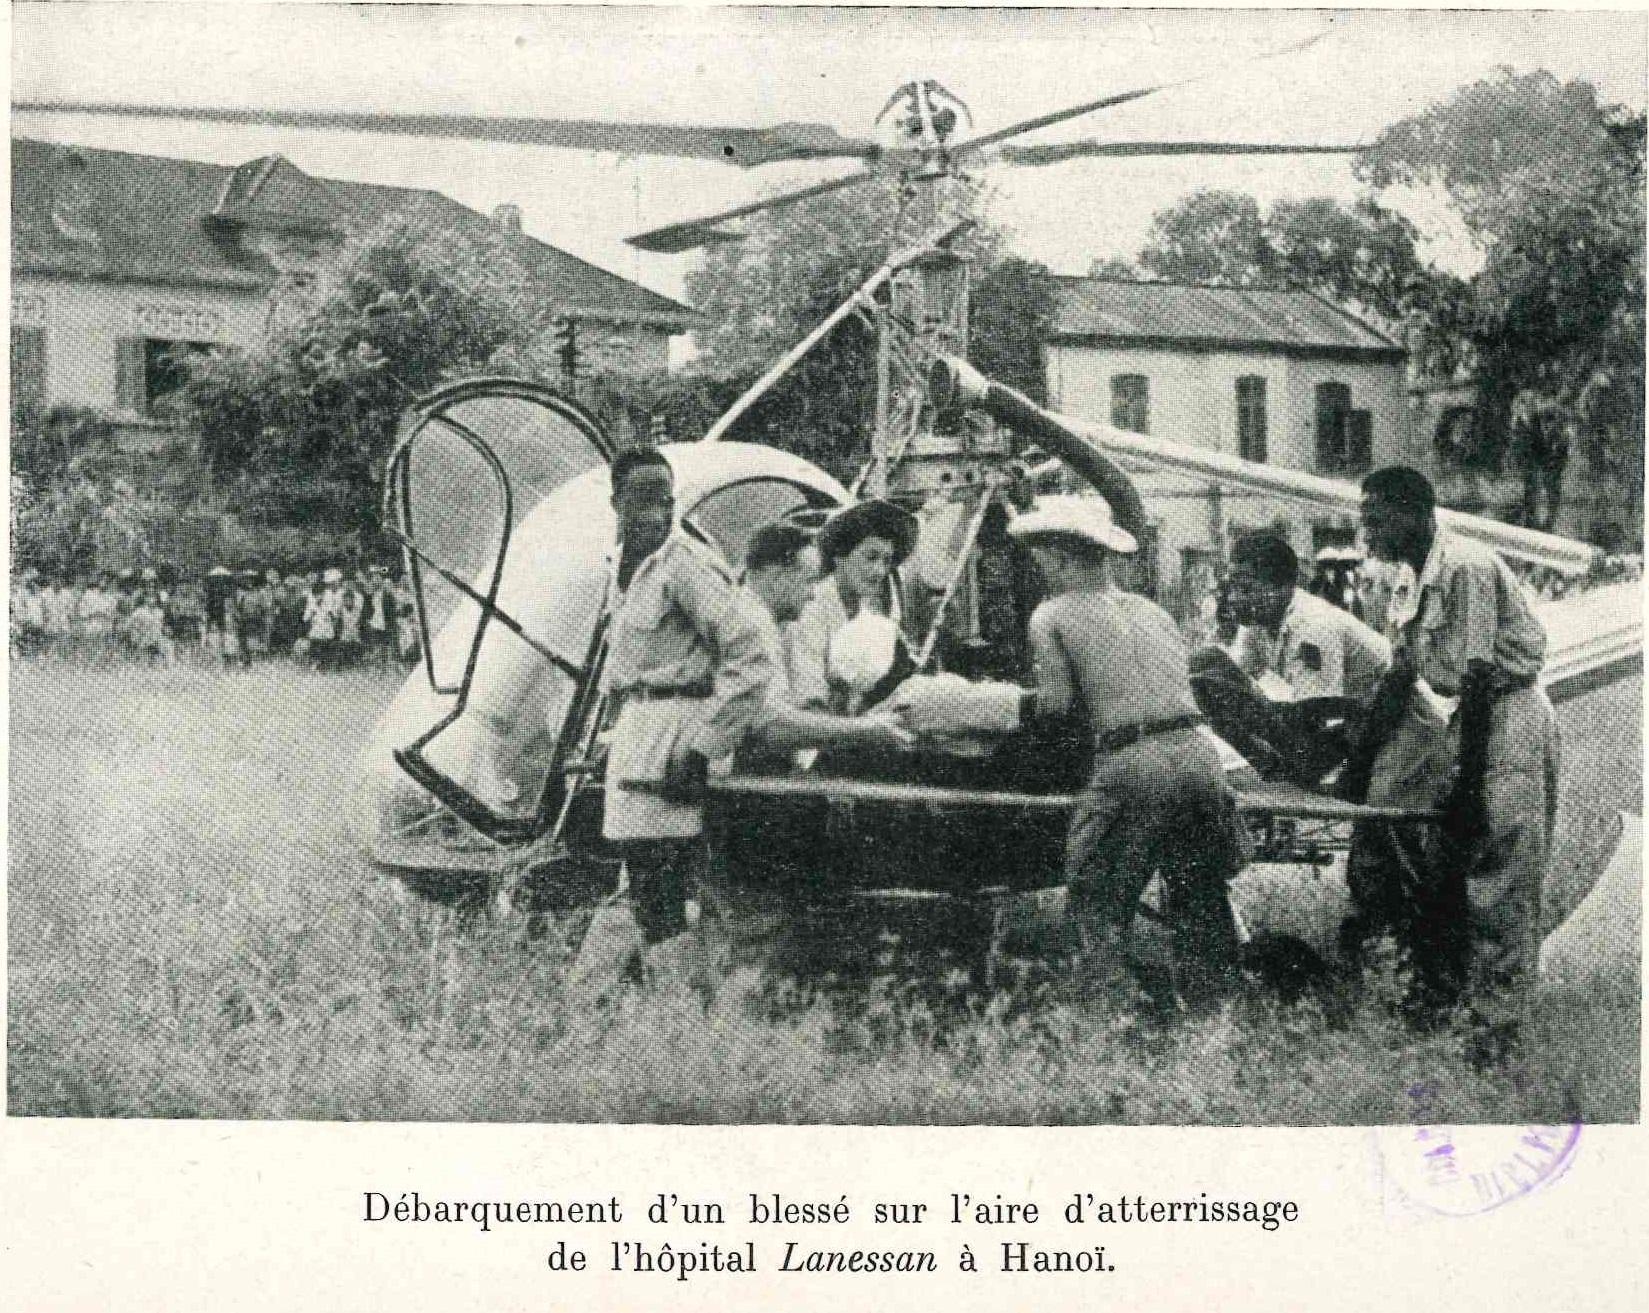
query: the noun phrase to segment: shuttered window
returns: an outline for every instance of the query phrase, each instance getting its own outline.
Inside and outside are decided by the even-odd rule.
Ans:
[[[125,337],[116,340],[116,404],[120,409],[142,415],[148,414],[147,394],[145,382],[146,370],[146,343],[143,337]]]
[[[1343,383],[1327,382],[1317,385],[1315,413],[1316,425],[1315,441],[1317,468],[1322,473],[1337,474],[1349,472],[1348,448],[1351,407],[1350,388]]]
[[[1349,411],[1347,433],[1347,472],[1362,473],[1371,469],[1373,461],[1372,415],[1368,409],[1358,409]]]
[[[32,410],[42,408],[45,400],[45,329],[39,328],[13,327],[11,333],[10,379],[14,406]]]
[[[1149,432],[1149,379],[1144,374],[1122,374],[1113,376],[1111,382],[1111,403],[1112,424],[1119,429],[1145,434]]]
[[[1266,379],[1262,376],[1243,376],[1236,380],[1237,425],[1238,435],[1238,453],[1243,459],[1264,463],[1267,458],[1267,438]]]

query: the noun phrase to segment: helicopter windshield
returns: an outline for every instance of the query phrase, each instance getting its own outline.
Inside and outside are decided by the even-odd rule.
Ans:
[[[490,612],[512,535],[521,522],[546,496],[573,477],[604,463],[612,448],[594,421],[569,400],[537,385],[513,380],[481,379],[443,389],[423,401],[410,416],[390,465],[388,518],[408,549],[409,571],[416,596],[428,677],[437,692],[457,692],[466,668],[495,616]],[[472,617],[456,635],[448,624],[463,603]]]

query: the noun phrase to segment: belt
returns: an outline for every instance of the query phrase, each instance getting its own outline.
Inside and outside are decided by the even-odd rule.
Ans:
[[[1491,696],[1497,698],[1534,687],[1537,682],[1536,674],[1513,675],[1497,672],[1491,681]]]
[[[640,702],[678,700],[700,700],[709,698],[714,692],[714,683],[708,679],[687,684],[664,686],[635,685],[622,691],[622,697],[626,700],[634,700]]]
[[[1117,728],[1096,737],[1096,748],[1102,752],[1113,752],[1151,737],[1199,726],[1207,722],[1201,713],[1187,713],[1177,716],[1143,721]]]
[[[1512,693],[1523,691],[1533,687],[1538,683],[1538,676],[1534,674],[1511,675],[1497,669],[1489,680],[1489,697],[1494,700]],[[1454,698],[1459,696],[1459,689],[1446,693],[1440,689],[1434,689],[1441,697]]]

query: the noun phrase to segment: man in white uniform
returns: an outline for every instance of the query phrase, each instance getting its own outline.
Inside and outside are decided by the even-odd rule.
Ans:
[[[1411,468],[1395,466],[1376,471],[1363,480],[1362,523],[1372,554],[1396,567],[1386,626],[1395,650],[1393,678],[1407,695],[1372,764],[1365,797],[1370,804],[1444,806],[1441,850],[1424,855],[1387,827],[1359,826],[1347,875],[1358,916],[1346,939],[1391,927],[1412,954],[1430,1003],[1465,1003],[1476,1025],[1474,1056],[1494,1063],[1515,1050],[1534,987],[1543,886],[1555,824],[1560,750],[1555,714],[1539,682],[1548,638],[1519,579],[1499,556],[1438,526],[1431,482]]]
[[[1371,696],[1392,660],[1389,641],[1354,615],[1298,586],[1299,563],[1287,541],[1275,533],[1257,533],[1241,539],[1232,550],[1230,584],[1232,606],[1243,626],[1238,638],[1239,650],[1248,645],[1263,664],[1244,670],[1253,677],[1269,671],[1284,681],[1293,700],[1346,696],[1363,703]]]
[[[702,798],[709,762],[730,754],[763,705],[773,665],[724,561],[675,523],[674,478],[668,460],[654,448],[636,447],[620,452],[611,463],[612,500],[617,520],[618,549],[609,643],[602,680],[615,709],[605,772],[604,838],[616,844],[625,863],[632,925],[618,928],[607,918],[593,925],[573,969],[570,986],[575,997],[593,998],[639,958],[660,970],[684,959],[687,902],[702,856]]]
[[[1288,778],[1311,788],[1349,752],[1348,716],[1370,699],[1391,661],[1391,643],[1353,615],[1300,587],[1298,559],[1287,541],[1275,533],[1257,533],[1241,539],[1232,550],[1228,594],[1231,611],[1243,627],[1237,635],[1235,658],[1218,648],[1204,649],[1193,657],[1192,672],[1198,700],[1217,732],[1268,778]]]

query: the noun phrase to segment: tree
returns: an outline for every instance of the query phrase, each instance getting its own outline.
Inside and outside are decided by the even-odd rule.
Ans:
[[[1484,257],[1483,270],[1459,288],[1456,303],[1435,308],[1468,347],[1476,380],[1478,447],[1490,463],[1511,457],[1524,478],[1526,515],[1541,528],[1553,523],[1572,432],[1582,442],[1598,472],[1620,478],[1628,522],[1636,524],[1642,503],[1644,159],[1644,118],[1599,104],[1595,88],[1581,80],[1562,82],[1546,71],[1519,74],[1503,67],[1424,113],[1390,126],[1356,162],[1359,175],[1376,188],[1428,187],[1445,194]]]
[[[382,466],[401,416],[411,398],[455,376],[505,369],[532,377],[559,377],[547,328],[557,312],[514,257],[504,236],[467,230],[461,235],[416,213],[349,237],[312,286],[276,306],[272,330],[263,342],[245,351],[219,351],[193,361],[183,401],[202,434],[202,452],[232,507],[258,522],[373,532],[376,522]]]
[[[1086,275],[1091,278],[1132,281],[1140,279],[1141,273],[1131,262],[1115,257],[1105,257],[1092,259]]]
[[[1276,202],[1263,216],[1254,198],[1234,193],[1203,189],[1156,216],[1139,264],[1151,274],[1169,281],[1252,287],[1299,287],[1314,291],[1375,319],[1390,330],[1398,328],[1433,276],[1417,253],[1417,232],[1405,218],[1365,198],[1347,208],[1328,198]]]
[[[1323,197],[1298,202],[1278,201],[1269,212],[1265,227],[1273,263],[1286,283],[1311,289],[1397,332],[1436,277],[1417,253],[1418,232],[1406,218],[1363,197],[1347,208]]]
[[[64,406],[42,409],[13,393],[11,425],[11,472],[33,484],[53,483],[75,473],[107,474],[117,455],[112,427],[105,418],[93,410]]]
[[[969,355],[972,363],[988,376],[1021,392],[1041,405],[1047,401],[1043,349],[1057,306],[1052,276],[1044,265],[1016,257],[1006,257],[984,272],[973,288],[970,322]]]
[[[742,240],[711,247],[686,282],[687,300],[706,315],[710,327],[697,336],[702,353],[694,368],[698,375],[730,382],[735,396],[849,296],[885,260],[898,215],[896,183],[874,182],[812,201],[764,213],[747,222]],[[743,417],[729,436],[784,447],[844,476],[851,472],[873,418],[875,390],[875,334],[861,318],[851,316],[808,354]]]
[[[158,509],[136,493],[121,475],[121,459],[110,423],[94,411],[58,406],[45,411],[14,400],[12,419],[12,544],[16,562],[62,577],[91,573],[113,552],[128,560],[147,556],[150,523]]]
[[[840,305],[884,262],[901,230],[900,182],[891,177],[754,217],[742,241],[713,247],[687,281],[688,298],[713,325],[698,337],[703,352],[694,369],[699,378],[719,380],[731,398]],[[732,436],[791,449],[845,478],[855,473],[867,454],[876,394],[876,334],[864,319],[854,316],[841,323],[736,423]],[[974,261],[969,350],[988,373],[1039,398],[1045,394],[1041,362],[1042,337],[1053,310],[1053,289],[1040,265],[999,256],[1001,233],[983,220],[955,246]],[[974,193],[965,202],[979,216],[984,202]]]
[[[1264,285],[1274,277],[1272,255],[1257,201],[1248,196],[1204,188],[1156,215],[1138,262],[1143,270],[1160,280],[1203,284],[1222,283],[1239,286]]]

